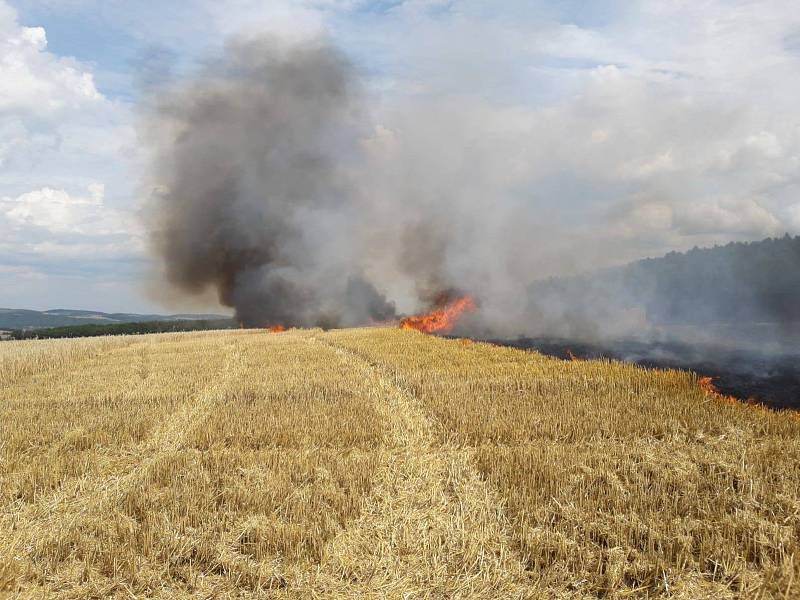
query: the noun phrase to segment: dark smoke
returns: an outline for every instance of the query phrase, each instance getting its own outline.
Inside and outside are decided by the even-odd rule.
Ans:
[[[338,326],[394,318],[395,310],[362,274],[357,232],[362,206],[350,175],[351,166],[360,163],[359,139],[365,126],[361,87],[349,61],[324,38],[289,46],[269,37],[230,42],[220,59],[207,64],[190,79],[161,87],[147,107],[146,134],[154,149],[154,196],[149,213],[152,247],[162,260],[167,281],[188,293],[200,293],[211,286],[217,290],[220,303],[235,308],[236,318],[248,325]]]
[[[797,242],[788,240],[668,257],[569,277],[575,255],[596,266],[618,264],[621,255],[607,239],[613,224],[605,217],[588,215],[575,224],[569,194],[545,204],[537,195],[539,180],[515,175],[515,133],[507,139],[482,121],[484,113],[459,112],[456,99],[422,103],[400,98],[387,109],[369,100],[355,68],[325,37],[289,44],[263,36],[232,41],[220,56],[186,79],[167,82],[169,69],[152,69],[151,85],[156,88],[145,108],[145,137],[153,149],[152,198],[149,215],[152,246],[173,289],[202,298],[210,289],[245,325],[349,326],[396,319],[396,305],[405,310],[425,310],[442,305],[463,292],[476,297],[481,310],[460,323],[458,333],[485,337],[548,336],[597,341],[622,339],[687,341],[701,331],[712,341],[736,344],[755,336],[730,331],[744,324],[771,324],[755,343],[761,346],[788,337],[795,344],[800,326],[800,287]],[[535,154],[537,164],[547,162],[545,155]],[[564,275],[543,281],[543,273]]]
[[[400,270],[414,280],[416,294],[425,305],[438,308],[461,294],[454,286],[447,286],[448,277],[443,264],[447,251],[448,240],[440,233],[447,229],[442,226],[436,226],[430,220],[407,223],[402,230],[400,246],[403,250],[398,257]]]

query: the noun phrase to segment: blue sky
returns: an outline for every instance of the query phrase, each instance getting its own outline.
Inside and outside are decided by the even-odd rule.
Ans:
[[[39,308],[60,307],[152,311],[214,308],[213,296],[176,299],[167,307],[149,291],[161,287],[139,215],[148,193],[145,174],[148,157],[139,137],[139,102],[148,76],[170,68],[176,77],[191,72],[196,62],[216,53],[229,37],[266,31],[289,40],[327,34],[355,62],[365,82],[374,130],[368,141],[381,189],[399,203],[411,196],[445,197],[459,215],[479,215],[486,239],[477,240],[504,270],[538,276],[585,269],[698,245],[800,232],[800,111],[800,12],[793,1],[625,2],[489,2],[450,0],[361,2],[357,0],[255,1],[0,0],[0,245],[0,306]],[[410,188],[409,181],[425,182],[425,189]]]

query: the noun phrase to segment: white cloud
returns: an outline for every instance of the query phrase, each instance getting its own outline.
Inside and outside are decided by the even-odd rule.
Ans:
[[[348,7],[346,3],[331,1],[315,2],[309,1],[273,0],[266,2],[259,0],[232,0],[222,3],[211,0],[202,0],[201,4],[210,15],[222,36],[268,31],[289,38],[300,38],[321,33],[325,30],[324,16],[329,10]]]
[[[26,27],[19,24],[16,13],[4,1],[0,0],[0,122],[0,265],[14,273],[41,274],[64,268],[76,271],[85,270],[100,279],[115,267],[115,261],[136,261],[143,255],[141,237],[134,215],[134,186],[130,180],[136,154],[132,152],[133,126],[129,109],[108,99],[97,89],[91,68],[71,58],[59,57],[48,50],[46,31],[40,27]]]
[[[16,198],[0,197],[0,264],[5,260],[18,267],[27,265],[35,271],[47,271],[67,261],[74,261],[71,268],[80,270],[91,265],[90,271],[102,276],[104,261],[131,261],[144,254],[143,236],[135,216],[131,211],[112,208],[104,204],[104,185],[96,182],[89,185],[82,194],[70,194],[65,190],[46,187],[21,194]]]
[[[20,192],[56,180],[62,185],[83,184],[87,178],[97,178],[101,170],[107,173],[116,171],[126,162],[119,149],[134,139],[130,112],[127,108],[106,98],[96,87],[92,70],[74,59],[57,56],[48,50],[46,31],[41,27],[27,27],[19,24],[15,13],[4,0],[0,0],[0,93],[0,164],[4,169],[4,183]]]
[[[42,281],[46,279],[46,277],[43,273],[32,270],[30,268],[24,267],[0,265],[0,276],[9,279],[13,277],[15,281],[28,280]]]
[[[22,27],[17,25],[13,13],[7,10],[0,12],[0,18],[6,22],[0,23],[0,30],[4,34],[0,42],[0,80],[11,83],[0,87],[0,113],[21,112],[37,117],[52,116],[57,113],[69,110],[87,110],[104,98],[95,87],[93,76],[73,60],[58,58],[47,51],[46,31],[40,27]]]
[[[779,235],[786,231],[785,225],[759,202],[751,198],[740,198],[690,204],[676,210],[675,223],[677,230],[688,235],[709,234],[724,234],[741,235],[756,238]]]
[[[628,210],[623,213],[615,224],[615,234],[628,237],[646,235],[672,241],[675,237],[669,235],[690,236],[693,240],[698,236],[709,236],[716,240],[718,236],[733,235],[754,239],[779,235],[786,231],[785,225],[756,199],[750,198],[725,198],[723,199],[705,199],[695,202],[678,202],[670,204],[663,202],[647,202],[635,204]]]
[[[39,228],[51,234],[77,234],[88,237],[106,235],[124,235],[132,233],[135,228],[130,214],[103,206],[105,188],[103,184],[95,182],[89,185],[84,195],[71,195],[65,190],[46,187],[22,194],[16,198],[4,198],[0,200],[0,212],[4,213],[9,224],[16,229]]]

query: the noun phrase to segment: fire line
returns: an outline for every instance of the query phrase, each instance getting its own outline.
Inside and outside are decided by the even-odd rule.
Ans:
[[[441,308],[433,311],[426,314],[407,317],[401,320],[399,325],[401,329],[414,330],[420,331],[424,333],[446,333],[452,330],[458,320],[466,313],[474,311],[477,307],[474,299],[470,296],[464,296],[453,301]]]

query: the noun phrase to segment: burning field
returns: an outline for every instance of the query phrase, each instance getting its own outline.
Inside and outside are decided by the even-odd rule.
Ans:
[[[291,41],[260,35],[232,37],[217,55],[179,77],[155,88],[142,106],[141,138],[152,159],[143,188],[152,190],[145,212],[150,249],[158,267],[156,290],[170,298],[200,297],[231,308],[241,326],[280,332],[293,327],[330,328],[387,325],[423,332],[506,340],[511,336],[530,336],[507,343],[563,354],[570,349],[580,356],[626,359],[646,366],[689,369],[713,378],[724,393],[781,407],[797,407],[800,377],[796,356],[771,356],[687,345],[685,337],[666,345],[649,331],[678,324],[699,329],[719,323],[772,323],[781,339],[791,322],[800,323],[800,280],[796,266],[800,258],[800,239],[784,238],[710,248],[609,267],[589,226],[586,239],[544,225],[547,211],[517,200],[460,181],[483,166],[464,159],[464,167],[436,172],[446,139],[438,139],[410,152],[399,133],[378,120],[362,71],[327,37]],[[575,249],[597,248],[590,272],[570,275]],[[646,339],[631,351],[630,341],[609,342],[627,334]],[[534,338],[545,334],[569,339]]]
[[[628,339],[592,342],[547,337],[529,338],[522,337],[514,340],[491,340],[496,344],[523,349],[535,350],[551,356],[567,360],[578,358],[587,359],[608,359],[619,360],[649,368],[678,369],[694,372],[709,379],[720,392],[745,402],[765,405],[777,409],[800,410],[800,354],[784,351],[771,351],[706,343],[689,343],[678,341],[654,342]]]
[[[412,316],[403,318],[399,323],[400,329],[419,331],[425,333],[449,333],[464,314],[476,310],[475,300],[469,296],[463,296],[452,301],[444,303],[444,305],[426,314]]]
[[[587,598],[594,597],[795,598],[800,589],[800,418],[727,401],[696,376],[679,370],[653,370],[609,360],[559,360],[535,352],[422,334],[447,331],[453,311],[469,312],[472,301],[462,299],[392,326],[344,330],[260,329],[53,341],[5,342],[0,349],[0,595],[24,598],[354,597]]]
[[[240,331],[137,337],[82,343],[3,344],[0,359],[0,592],[41,597],[254,598],[714,598],[797,597],[800,592],[800,423],[796,415],[756,409],[728,398],[728,378],[710,381],[662,360],[657,371],[614,360],[572,360],[441,335],[512,335],[555,326],[582,332],[641,326],[650,314],[668,320],[775,316],[729,299],[714,310],[716,297],[738,298],[726,279],[703,287],[662,274],[721,272],[717,252],[697,269],[648,264],[593,278],[553,279],[525,289],[540,268],[549,271],[563,237],[577,248],[597,247],[591,235],[581,243],[538,220],[547,211],[519,202],[517,183],[505,201],[489,187],[456,181],[490,161],[458,157],[459,168],[437,171],[447,139],[425,140],[425,157],[369,113],[370,93],[356,66],[326,37],[293,43],[258,35],[232,38],[220,53],[183,78],[167,82],[143,103],[141,139],[151,154],[146,221],[160,301],[189,297],[230,307]],[[769,278],[765,296],[781,307],[792,297]],[[709,291],[698,312],[690,294],[662,295],[660,289]],[[755,257],[759,278],[764,251],[744,249]],[[592,355],[575,346],[565,354]]]

